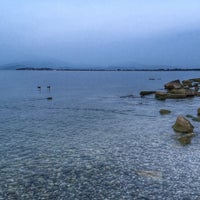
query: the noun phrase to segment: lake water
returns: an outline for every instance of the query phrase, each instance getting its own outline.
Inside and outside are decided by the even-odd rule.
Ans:
[[[200,72],[69,72],[47,71],[0,71],[0,199],[6,199],[21,200],[25,199],[88,200],[95,200],[170,199],[200,199],[200,123],[191,121],[195,128],[196,137],[192,139],[191,144],[183,146],[175,138],[175,134],[172,127],[178,115],[196,115],[197,110],[200,106],[200,97],[191,98],[182,100],[171,100],[161,101],[155,100],[153,95],[141,99],[138,93],[142,90],[163,90],[163,86],[166,82],[176,79],[183,80],[200,76]],[[170,115],[159,115],[159,109],[168,109],[172,111]],[[134,98],[119,98],[131,94]],[[53,97],[53,100],[47,100],[46,97]],[[46,87],[51,84],[50,90]],[[36,88],[40,85],[41,89]]]

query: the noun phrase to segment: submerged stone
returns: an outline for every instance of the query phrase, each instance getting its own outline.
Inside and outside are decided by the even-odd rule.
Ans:
[[[155,179],[162,179],[162,172],[149,170],[139,170],[141,171],[137,171],[136,174],[143,177]]]
[[[172,112],[170,110],[164,109],[160,109],[160,111],[159,111],[161,115],[170,114]]]
[[[180,143],[180,144],[184,146],[185,145],[191,144],[191,142],[192,138],[196,135],[194,133],[190,133],[188,134],[183,134],[179,136],[177,137],[179,138],[177,138]]]
[[[173,131],[184,133],[192,133],[194,128],[192,124],[191,124],[189,120],[188,120],[184,117],[181,115],[180,114],[177,118],[175,124],[171,127],[175,130]]]
[[[130,94],[131,95],[120,96],[120,98],[134,98],[134,95]]]
[[[186,117],[191,118],[193,121],[200,122],[200,116],[196,117],[191,115],[186,115]]]

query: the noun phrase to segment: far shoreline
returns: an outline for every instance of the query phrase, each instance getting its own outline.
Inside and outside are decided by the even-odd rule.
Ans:
[[[89,68],[82,68],[84,69],[78,68],[73,68],[75,69],[69,68],[61,68],[63,69],[55,68],[33,68],[26,67],[22,68],[17,68],[14,70],[23,71],[55,71],[95,71],[114,71],[120,72],[137,71],[200,71],[200,68],[163,68],[153,69],[149,69],[143,68],[145,69],[141,69],[135,68],[137,69],[131,69],[127,68],[125,69],[121,68],[111,69],[105,69]]]

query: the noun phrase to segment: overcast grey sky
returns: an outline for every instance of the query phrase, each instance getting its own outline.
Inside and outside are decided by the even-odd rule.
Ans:
[[[32,60],[48,60],[55,59],[77,64],[108,65],[114,65],[130,63],[134,62],[147,64],[168,65],[200,66],[200,0],[167,0],[163,1],[159,0],[55,0],[0,0],[0,64]]]

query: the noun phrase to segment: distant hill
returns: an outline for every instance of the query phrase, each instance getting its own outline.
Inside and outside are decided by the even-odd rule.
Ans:
[[[34,61],[36,60],[32,61],[24,61],[20,62],[12,63],[5,64],[0,66],[0,69],[9,70],[14,70],[20,68],[64,68],[73,67],[73,64],[72,64],[58,60],[53,60],[54,59],[50,60],[40,60]]]
[[[36,61],[26,61],[14,63],[11,63],[0,66],[0,69],[5,70],[56,70],[63,70],[74,71],[72,70],[81,71],[154,71],[169,70],[171,71],[182,70],[186,71],[191,70],[200,70],[199,68],[193,68],[182,66],[172,66],[152,65],[147,65],[129,61],[130,62],[123,63],[119,63],[115,65],[105,66],[91,65],[83,64],[77,65],[79,64],[72,64],[65,62],[57,60],[47,60],[49,61],[42,60]]]

